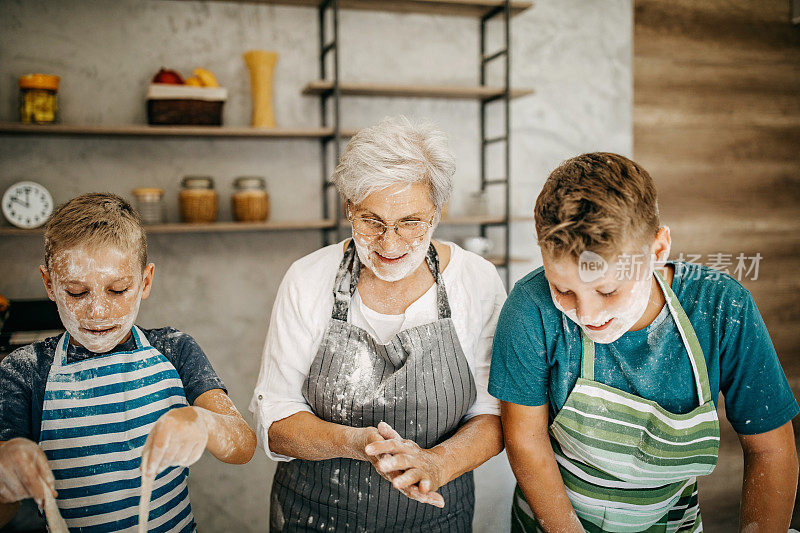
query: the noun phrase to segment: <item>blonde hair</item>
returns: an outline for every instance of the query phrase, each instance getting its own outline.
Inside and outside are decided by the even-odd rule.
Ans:
[[[52,257],[58,252],[68,248],[82,245],[97,246],[114,246],[122,250],[136,254],[143,270],[147,263],[147,245],[145,232],[138,213],[128,202],[119,196],[109,193],[89,193],[74,198],[58,207],[46,225],[44,235],[45,265],[49,270]]]
[[[447,136],[430,122],[413,123],[403,115],[395,118],[386,118],[375,126],[362,129],[350,140],[334,172],[332,179],[342,199],[359,204],[370,194],[397,184],[428,183],[430,190],[430,198],[438,213],[449,199],[453,188],[452,179],[455,172],[455,158],[448,146]]]
[[[659,230],[659,222],[656,188],[648,172],[635,162],[618,154],[599,152],[580,155],[564,162],[551,173],[537,199],[535,207],[535,222],[538,239],[543,254],[555,259],[567,256],[577,259],[583,251],[592,251],[608,259],[623,252],[625,246],[649,245]]]

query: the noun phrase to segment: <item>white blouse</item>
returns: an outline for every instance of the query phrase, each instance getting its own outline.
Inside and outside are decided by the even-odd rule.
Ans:
[[[259,376],[249,408],[254,416],[260,445],[272,460],[289,460],[293,458],[270,452],[267,431],[273,423],[301,411],[312,412],[302,393],[302,387],[320,345],[333,308],[333,285],[344,251],[344,242],[323,248],[296,261],[288,270],[278,290],[270,319]],[[499,401],[487,393],[492,344],[497,320],[506,296],[505,289],[495,267],[485,259],[450,242],[451,258],[442,274],[457,335],[476,384],[477,398],[465,416],[465,420],[480,414],[500,414]],[[356,291],[350,307],[347,321],[369,332],[378,342],[385,343],[397,332],[435,321],[437,317],[436,290],[432,288],[410,305],[402,315],[383,315],[365,306]]]

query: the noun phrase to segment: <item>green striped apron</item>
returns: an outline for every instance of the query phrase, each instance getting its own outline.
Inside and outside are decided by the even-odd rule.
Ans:
[[[702,531],[702,525],[697,500],[696,476],[708,475],[716,466],[719,446],[719,422],[711,395],[705,359],[692,325],[674,293],[664,282],[660,274],[655,274],[690,358],[699,402],[698,407],[686,414],[671,413],[652,401],[594,381],[594,343],[582,332],[582,361],[581,376],[550,427],[551,442],[567,494],[586,531],[641,532]],[[512,513],[512,531],[541,531],[539,526],[519,487],[516,488]]]

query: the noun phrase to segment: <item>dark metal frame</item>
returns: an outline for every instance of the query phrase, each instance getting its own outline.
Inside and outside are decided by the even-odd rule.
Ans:
[[[498,266],[504,268],[504,278],[507,288],[510,282],[510,104],[511,97],[510,84],[510,35],[511,1],[505,0],[502,4],[487,11],[480,19],[480,85],[486,86],[487,64],[502,57],[505,67],[503,92],[499,95],[480,100],[480,183],[481,191],[485,191],[488,186],[500,185],[504,187],[504,219],[496,224],[480,224],[480,235],[486,237],[488,226],[498,226],[504,230],[504,252],[502,260]],[[329,100],[333,100],[333,135],[321,140],[322,162],[322,214],[325,219],[335,215],[335,228],[322,231],[322,246],[330,244],[331,232],[337,240],[341,235],[342,204],[336,196],[333,214],[329,206],[332,184],[329,179],[330,172],[328,152],[332,142],[334,167],[339,161],[341,142],[340,111],[339,50],[339,9],[338,0],[323,0],[318,7],[319,29],[319,55],[321,80],[327,80],[326,58],[329,53],[333,53],[332,89],[323,93],[321,97],[321,121],[323,128],[328,125]],[[504,177],[487,179],[487,151],[489,146],[499,142],[504,142]],[[489,54],[486,51],[487,23],[497,15],[503,15],[504,47]],[[491,138],[486,137],[486,117],[492,102],[503,102],[504,134]],[[332,18],[332,39],[327,42],[326,14],[330,10]]]
[[[342,206],[334,191],[334,210],[329,209],[330,190],[334,185],[329,179],[330,174],[329,159],[329,145],[333,143],[333,166],[337,164],[340,156],[341,138],[340,115],[339,48],[339,13],[338,0],[325,0],[318,6],[319,42],[319,57],[320,79],[327,80],[326,58],[329,53],[333,54],[332,90],[322,93],[320,102],[321,120],[322,127],[326,127],[328,123],[328,104],[331,97],[333,101],[333,135],[321,139],[322,173],[322,219],[335,218],[335,227],[331,230],[322,230],[322,245],[327,246],[330,242],[330,232],[334,233],[334,241],[339,238],[342,210]],[[332,39],[328,42],[327,35],[326,13],[330,10],[332,21]]]
[[[486,86],[487,70],[488,64],[500,58],[504,58],[504,87],[501,95],[481,100],[480,107],[480,165],[481,191],[485,191],[488,186],[500,185],[505,187],[504,193],[504,214],[503,223],[493,224],[503,228],[504,236],[504,250],[502,262],[496,266],[504,267],[504,280],[508,289],[510,281],[510,125],[510,30],[511,8],[510,0],[505,0],[504,5],[495,7],[482,16],[480,22],[480,82],[481,86]],[[501,178],[487,179],[487,153],[489,146],[499,142],[504,143],[504,174]],[[491,103],[499,101],[503,102],[504,130],[503,134],[492,138],[487,138],[486,129],[486,118]],[[499,15],[503,15],[504,47],[488,54],[486,49],[487,27],[488,21]],[[481,236],[486,237],[489,224],[481,224],[480,229]]]

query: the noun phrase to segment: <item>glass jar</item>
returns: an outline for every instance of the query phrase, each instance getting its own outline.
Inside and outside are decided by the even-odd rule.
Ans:
[[[147,225],[160,224],[164,222],[164,216],[163,189],[157,188],[138,188],[131,191],[136,199],[137,208],[143,224]]]
[[[243,176],[234,179],[234,187],[235,191],[232,195],[231,202],[234,219],[241,222],[262,222],[268,219],[270,208],[270,201],[264,178],[253,176]]]
[[[214,183],[213,178],[206,176],[185,176],[182,181],[182,188],[179,194],[179,209],[182,222],[191,223],[209,223],[215,221],[218,213],[218,200],[216,191],[214,189]]]
[[[19,98],[20,122],[25,123],[35,123],[44,124],[57,122],[58,110],[57,93],[60,80],[59,76],[43,74],[28,74],[20,77],[18,81],[20,93]]]

